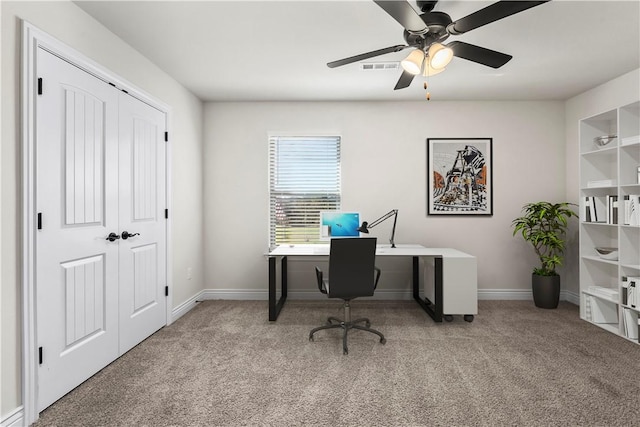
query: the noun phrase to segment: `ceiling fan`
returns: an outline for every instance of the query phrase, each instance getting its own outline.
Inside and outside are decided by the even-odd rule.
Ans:
[[[421,74],[427,77],[441,72],[454,56],[494,68],[499,68],[512,59],[510,55],[460,41],[454,41],[445,45],[441,44],[451,35],[460,35],[477,28],[545,3],[550,0],[536,1],[499,1],[453,22],[447,13],[433,10],[438,0],[417,0],[416,3],[423,13],[418,14],[406,0],[372,0],[404,27],[404,38],[407,45],[397,45],[330,62],[326,66],[333,68],[370,58],[410,48],[415,48],[401,63],[403,72],[394,88],[396,90],[409,87],[415,75]]]

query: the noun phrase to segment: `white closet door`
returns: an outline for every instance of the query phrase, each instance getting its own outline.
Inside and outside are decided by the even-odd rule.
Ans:
[[[36,235],[36,277],[37,343],[42,349],[42,361],[38,373],[38,409],[42,410],[112,361],[118,356],[118,243],[105,240],[110,232],[118,232],[118,90],[45,51],[38,49],[38,77],[42,78],[43,94],[37,95],[36,162],[36,210],[41,214],[41,228]]]
[[[166,143],[164,139],[166,118],[164,113],[125,94],[121,94],[119,108],[119,155],[120,159],[119,186],[120,205],[119,214],[120,229],[123,236],[120,243],[120,353],[125,352],[166,324],[166,221],[165,217],[166,197]],[[125,239],[125,232],[135,235]]]
[[[124,93],[52,54],[39,48],[37,67],[38,78],[42,78],[42,95],[37,95],[36,142],[36,204],[42,227],[36,234],[36,305],[37,340],[43,356],[38,373],[38,411],[42,410],[166,324],[166,187],[166,117],[164,113]],[[120,238],[113,241],[106,240],[111,232]]]

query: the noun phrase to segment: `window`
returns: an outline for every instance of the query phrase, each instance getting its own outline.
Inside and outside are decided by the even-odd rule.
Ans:
[[[340,166],[340,137],[333,136],[329,137],[269,137],[270,227],[270,247],[285,244],[320,243],[319,212],[323,210],[339,210],[341,205]]]

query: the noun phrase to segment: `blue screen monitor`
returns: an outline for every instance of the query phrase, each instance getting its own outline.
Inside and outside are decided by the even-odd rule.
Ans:
[[[360,233],[358,229],[360,225],[360,217],[359,213],[355,212],[329,211],[320,211],[320,237],[323,241],[333,238],[360,237]]]

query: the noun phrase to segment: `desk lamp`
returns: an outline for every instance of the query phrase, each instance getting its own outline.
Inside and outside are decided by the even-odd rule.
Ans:
[[[360,232],[368,234],[370,228],[373,228],[379,224],[394,215],[394,219],[392,231],[390,239],[391,248],[396,248],[394,241],[395,230],[398,210],[397,209],[393,209],[379,218],[374,221],[370,224],[364,220],[361,226],[357,230]]]

